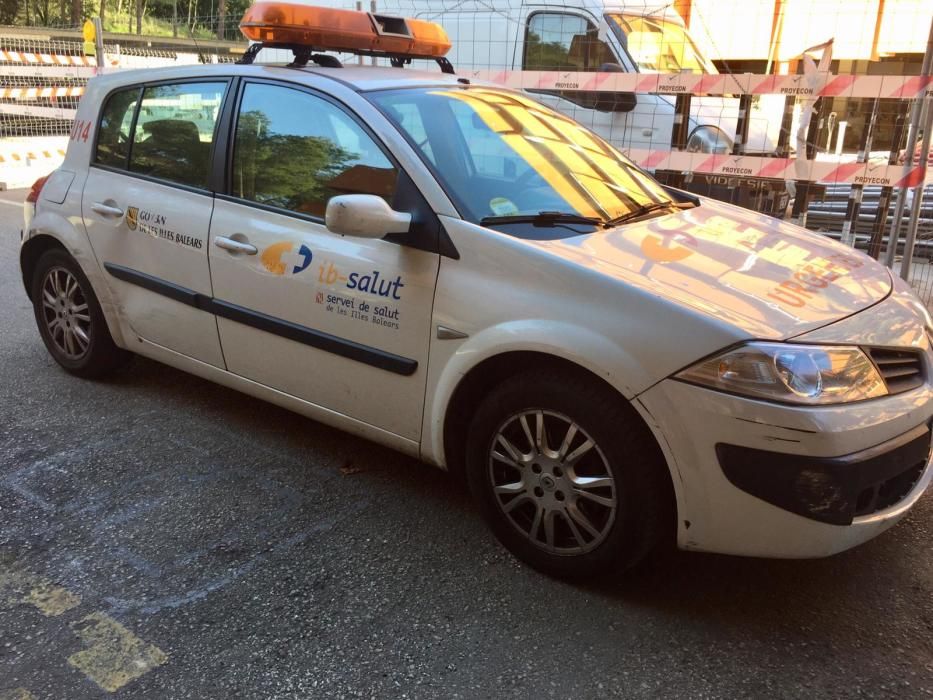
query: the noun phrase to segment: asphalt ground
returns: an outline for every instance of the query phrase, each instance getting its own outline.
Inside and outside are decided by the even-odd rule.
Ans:
[[[671,697],[698,698],[933,697],[933,497],[928,495],[901,525],[856,550],[821,561],[771,561],[675,552],[636,574],[579,586],[551,580],[517,563],[492,540],[464,493],[444,474],[381,447],[139,357],[111,380],[81,381],[61,371],[43,349],[20,279],[17,256],[22,192],[0,194],[0,557],[0,698],[233,698],[394,697],[535,698]]]

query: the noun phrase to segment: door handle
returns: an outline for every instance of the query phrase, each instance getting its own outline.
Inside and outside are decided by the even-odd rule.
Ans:
[[[219,247],[232,253],[237,253],[249,255],[255,255],[258,251],[256,247],[248,243],[225,237],[215,237],[214,242],[215,246]]]
[[[124,211],[118,207],[109,205],[101,202],[96,202],[91,205],[92,211],[106,217],[121,217],[124,215]]]

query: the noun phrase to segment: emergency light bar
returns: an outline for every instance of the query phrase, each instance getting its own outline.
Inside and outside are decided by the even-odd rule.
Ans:
[[[332,57],[311,55],[313,50],[340,52],[391,58],[393,65],[400,66],[410,62],[414,58],[436,60],[445,72],[454,72],[444,56],[452,46],[444,29],[439,24],[413,19],[381,15],[368,12],[320,7],[289,3],[260,1],[253,4],[247,9],[239,25],[246,38],[258,43],[249,47],[240,62],[252,63],[261,48],[289,48],[295,53],[296,61],[291,65],[304,65],[310,59],[322,65],[339,66],[340,62]]]

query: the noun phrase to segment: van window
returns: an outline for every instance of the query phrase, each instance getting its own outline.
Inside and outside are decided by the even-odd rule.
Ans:
[[[390,202],[396,190],[397,171],[384,153],[361,127],[342,110],[326,100],[299,90],[266,84],[249,84],[245,89],[238,116],[233,154],[232,193],[238,197],[263,204],[323,218],[328,200],[333,196],[345,194],[375,194]]]
[[[98,164],[122,168],[127,166],[132,121],[140,91],[138,87],[116,92],[109,97],[102,111],[98,132],[97,147],[94,162]]]
[[[681,72],[702,73],[717,73],[715,67],[703,57],[683,26],[664,18],[654,17],[611,14],[607,16],[610,26],[642,72],[652,72],[675,73]]]
[[[581,16],[563,13],[542,13],[534,13],[529,19],[526,35],[523,66],[525,70],[595,72],[604,64],[617,62],[610,48],[597,37],[597,27]]]
[[[619,64],[609,45],[599,39],[597,27],[585,18],[574,14],[541,12],[530,15],[526,31],[523,64],[523,70],[595,72],[607,64]],[[593,94],[583,91],[570,91],[528,90],[534,92],[557,95],[571,102],[590,108],[593,102]]]
[[[130,161],[131,171],[199,188],[207,188],[211,147],[217,120],[226,86],[226,82],[161,85],[145,88],[137,119]]]

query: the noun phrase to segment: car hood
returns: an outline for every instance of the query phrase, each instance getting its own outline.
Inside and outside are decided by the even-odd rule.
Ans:
[[[701,206],[583,236],[530,243],[594,273],[610,277],[739,328],[752,337],[763,339],[785,339],[822,327],[877,303],[891,292],[892,280],[886,268],[863,254],[797,226],[744,209],[703,198]]]

